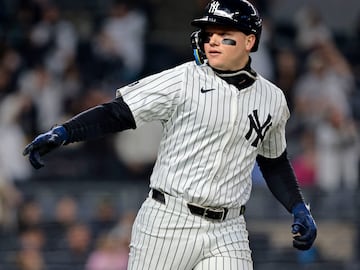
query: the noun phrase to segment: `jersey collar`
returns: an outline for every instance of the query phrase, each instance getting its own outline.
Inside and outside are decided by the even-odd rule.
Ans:
[[[251,67],[251,59],[250,57],[248,62],[244,68],[237,71],[223,71],[210,67],[213,69],[217,76],[218,76],[227,82],[227,83],[232,84],[238,88],[240,90],[241,90],[250,86],[254,83],[257,78],[257,74]]]

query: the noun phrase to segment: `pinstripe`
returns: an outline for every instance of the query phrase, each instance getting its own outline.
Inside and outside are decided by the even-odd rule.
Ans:
[[[214,165],[209,162],[210,155],[206,155],[206,151],[202,151],[201,157],[200,158],[207,161],[204,163],[208,164],[213,167]],[[210,145],[209,149],[210,153],[214,153],[214,144],[208,142],[205,137],[202,141],[202,145]],[[210,98],[210,106],[207,106],[206,103],[207,99],[205,102],[204,107],[210,107],[210,111],[212,111],[213,106],[212,105],[213,96],[211,93]],[[205,173],[203,170],[200,178],[206,180],[210,182],[211,181]],[[214,136],[214,128],[212,128],[210,132],[209,138]],[[198,180],[196,190],[201,189],[201,182],[199,181]],[[205,119],[201,119],[201,123],[206,123],[210,120]],[[200,201],[197,203],[202,204],[206,201],[206,197],[204,197],[203,201]],[[218,117],[218,112],[216,112],[215,121],[216,124]],[[190,201],[194,201],[194,198],[190,196]],[[213,82],[210,86],[214,87]],[[210,194],[211,190],[206,191]],[[219,92],[221,88],[218,86]],[[215,94],[219,95],[218,92]],[[190,179],[187,180],[190,181]]]
[[[153,263],[158,263],[159,257],[161,257],[157,254],[161,254],[161,247],[159,250],[158,245],[159,240],[160,242],[161,236],[159,236],[160,228],[160,227],[165,224],[163,223],[164,221],[165,215],[162,215],[160,219],[159,225],[158,225],[153,229],[149,232],[152,234],[158,237],[154,237],[153,244],[151,247],[151,249],[147,249],[148,251],[148,253],[147,260],[144,261],[144,265],[142,265],[142,269],[144,269],[147,265],[149,268],[150,269],[157,269],[151,265],[155,264]],[[156,217],[157,217],[160,211],[160,209],[159,208]],[[149,236],[149,245],[151,240]]]
[[[130,260],[128,269],[147,269],[151,270],[160,269],[171,269],[186,270],[197,269],[197,265],[202,265],[209,257],[213,256],[222,262],[222,257],[226,257],[248,260],[250,251],[247,243],[247,234],[244,221],[242,217],[230,219],[222,223],[217,222],[213,223],[196,216],[189,215],[184,202],[165,206],[151,199],[147,199],[140,210],[135,223],[132,239]],[[227,262],[224,269],[233,269],[226,266],[232,264]],[[138,257],[134,260],[134,248]],[[143,233],[139,238],[139,227]],[[150,238],[154,240],[150,242]]]
[[[137,126],[149,121],[160,120],[163,126],[163,137],[158,150],[158,156],[150,180],[150,186],[187,201],[202,205],[238,208],[249,200],[251,190],[251,173],[257,154],[273,158],[279,156],[286,148],[285,133],[285,124],[289,115],[287,105],[282,91],[259,75],[253,85],[240,91],[217,76],[211,68],[205,65],[199,66],[189,62],[156,75],[149,76],[135,84],[118,89],[117,94],[122,96],[131,109]],[[140,211],[132,237],[129,269],[182,269],[186,270],[217,269],[236,269],[253,270],[245,225],[237,225],[238,218],[218,224],[205,221],[201,218],[190,216],[187,207],[181,208],[147,201]],[[200,88],[215,90],[201,93]],[[196,241],[190,240],[191,236],[196,237]],[[205,228],[200,229],[198,222]]]
[[[150,221],[150,219],[146,219],[147,214],[153,216],[153,212],[158,211],[155,209],[151,209],[151,212],[143,211],[144,204],[142,208],[140,210],[138,216],[140,215],[140,223],[136,218],[133,228],[132,236],[132,240],[130,246],[130,256],[129,260],[128,269],[132,269],[136,270],[138,269],[142,269],[142,265],[147,258],[148,252],[141,252],[142,249],[148,250],[145,244],[145,243],[149,243],[148,242],[146,238],[147,236],[148,235],[139,233],[139,231],[143,225],[146,228],[148,228]]]
[[[254,85],[240,92],[232,86],[214,75],[211,69],[203,66],[199,67],[189,62],[174,69],[164,72],[165,76],[158,76],[154,79],[149,80],[154,89],[148,89],[148,84],[140,83],[132,87],[119,90],[133,112],[138,125],[145,121],[159,120],[158,118],[169,117],[162,120],[164,125],[164,137],[159,149],[159,154],[150,183],[151,187],[160,188],[171,194],[183,197],[188,200],[196,203],[215,206],[219,205],[234,207],[245,204],[249,197],[251,189],[251,171],[255,157],[259,152],[268,157],[275,157],[281,154],[285,147],[284,131],[279,132],[277,124],[287,121],[286,102],[280,90],[260,76]],[[255,150],[243,136],[248,131],[248,116],[255,109],[259,111],[259,122],[263,122],[270,113],[273,123],[264,140]],[[168,78],[181,78],[181,83],[168,83],[169,89],[165,89],[160,83],[162,79],[168,82]],[[201,87],[217,89],[205,94],[199,92]],[[250,140],[254,140],[257,135],[254,131]],[[158,117],[160,111],[162,116]],[[155,102],[148,102],[155,99]]]
[[[195,146],[197,145],[193,144],[186,144],[184,151],[180,152],[180,151],[176,153],[178,159],[176,162],[176,170],[180,170],[179,171],[179,172],[181,179],[184,173],[184,169],[189,167],[182,166],[183,170],[181,172],[178,160],[183,159],[186,157],[187,153],[192,152]],[[190,103],[194,102],[193,101],[193,98],[195,86],[194,87],[195,80],[190,80],[188,89],[192,89],[190,91],[186,91],[185,94],[185,101],[187,97],[189,94]],[[180,125],[184,130],[188,130],[190,125],[190,118],[186,118],[186,124],[182,123],[181,121]],[[177,139],[180,143],[184,143],[184,137],[180,137],[180,134],[178,134]],[[196,131],[192,128],[190,133],[190,137],[195,137],[193,133]],[[176,188],[177,189],[179,189],[181,183],[179,182],[178,181]],[[187,73],[187,80],[189,80],[190,73]],[[187,108],[183,107],[183,113],[186,113],[186,109]],[[192,149],[191,151],[187,148],[191,147],[192,145]],[[164,180],[165,180],[169,177],[168,174]],[[186,179],[185,177],[184,182]],[[193,159],[192,162],[194,161]]]
[[[172,241],[170,244],[170,248],[167,251],[167,253],[165,257],[170,262],[163,264],[165,265],[169,265],[169,269],[173,269],[175,261],[170,259],[169,255],[170,251],[177,256],[179,255],[179,250],[181,249],[180,245],[176,242]],[[189,232],[188,235],[184,235],[184,228],[181,228],[181,234],[180,238],[183,239],[188,239],[192,237],[189,230]],[[184,255],[184,250],[186,250],[186,246],[188,245],[189,241],[187,241],[182,251],[181,256],[183,259]],[[171,245],[172,246],[176,246],[174,248],[176,249],[172,250],[171,249]],[[178,261],[182,262],[182,258]],[[185,222],[186,224],[187,222],[187,217]],[[175,267],[176,269],[176,266]]]
[[[151,264],[152,266],[154,262],[155,264],[156,265],[152,268],[154,269],[164,269],[166,261],[167,255],[164,254],[164,253],[168,254],[169,250],[169,247],[164,246],[167,245],[176,244],[178,247],[179,243],[176,241],[175,243],[174,235],[176,231],[177,230],[171,229],[172,233],[172,235],[168,237],[166,236],[168,239],[169,237],[168,241],[163,241],[165,240],[160,241],[159,246],[158,244],[159,238],[156,239],[155,244],[156,249],[154,247],[153,251]],[[169,209],[171,213],[168,214],[168,223],[166,224],[162,222],[161,221],[161,226],[165,227],[165,230],[164,235],[167,235],[169,231],[169,227],[173,218],[177,219],[178,222],[179,217],[173,214],[174,209],[169,208],[171,209]],[[162,256],[156,255],[158,256],[154,256],[154,255],[155,249],[157,254],[162,254]],[[162,216],[165,217],[165,215]]]

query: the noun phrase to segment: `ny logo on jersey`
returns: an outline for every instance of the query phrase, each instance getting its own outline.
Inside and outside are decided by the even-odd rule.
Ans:
[[[254,130],[256,132],[257,136],[254,140],[251,145],[255,147],[257,147],[261,139],[262,142],[264,138],[266,133],[271,126],[272,124],[271,120],[272,118],[270,114],[268,114],[266,121],[262,124],[260,124],[258,116],[258,111],[253,109],[253,113],[248,115],[248,117],[250,121],[250,125],[249,130],[245,136],[246,139],[249,140]]]

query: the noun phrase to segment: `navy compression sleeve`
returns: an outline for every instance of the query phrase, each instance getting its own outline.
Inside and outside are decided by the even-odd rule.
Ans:
[[[75,116],[63,124],[68,133],[69,139],[65,142],[68,143],[100,138],[107,134],[117,132],[128,129],[135,129],[136,126],[134,118],[127,104],[123,101],[122,97],[118,97],[110,102],[91,108]]]
[[[295,174],[289,160],[288,159],[286,149],[282,155],[274,159],[266,158],[260,155],[257,156],[257,162],[265,180],[270,190],[280,203],[290,212],[295,204],[300,202],[304,202]]]

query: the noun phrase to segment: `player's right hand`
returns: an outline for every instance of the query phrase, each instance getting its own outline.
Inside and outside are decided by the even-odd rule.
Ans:
[[[292,210],[292,212],[294,217],[294,221],[292,227],[292,234],[294,235],[293,240],[293,246],[300,250],[306,250],[310,249],[314,242],[316,238],[317,234],[317,227],[315,222],[310,212],[310,207],[302,203],[298,203]]]
[[[36,137],[31,143],[26,146],[23,152],[23,156],[29,155],[29,160],[31,164],[35,169],[39,169],[45,165],[41,158],[44,155],[58,147],[64,144],[68,138],[68,134],[66,130],[63,126],[56,126],[49,131]]]

